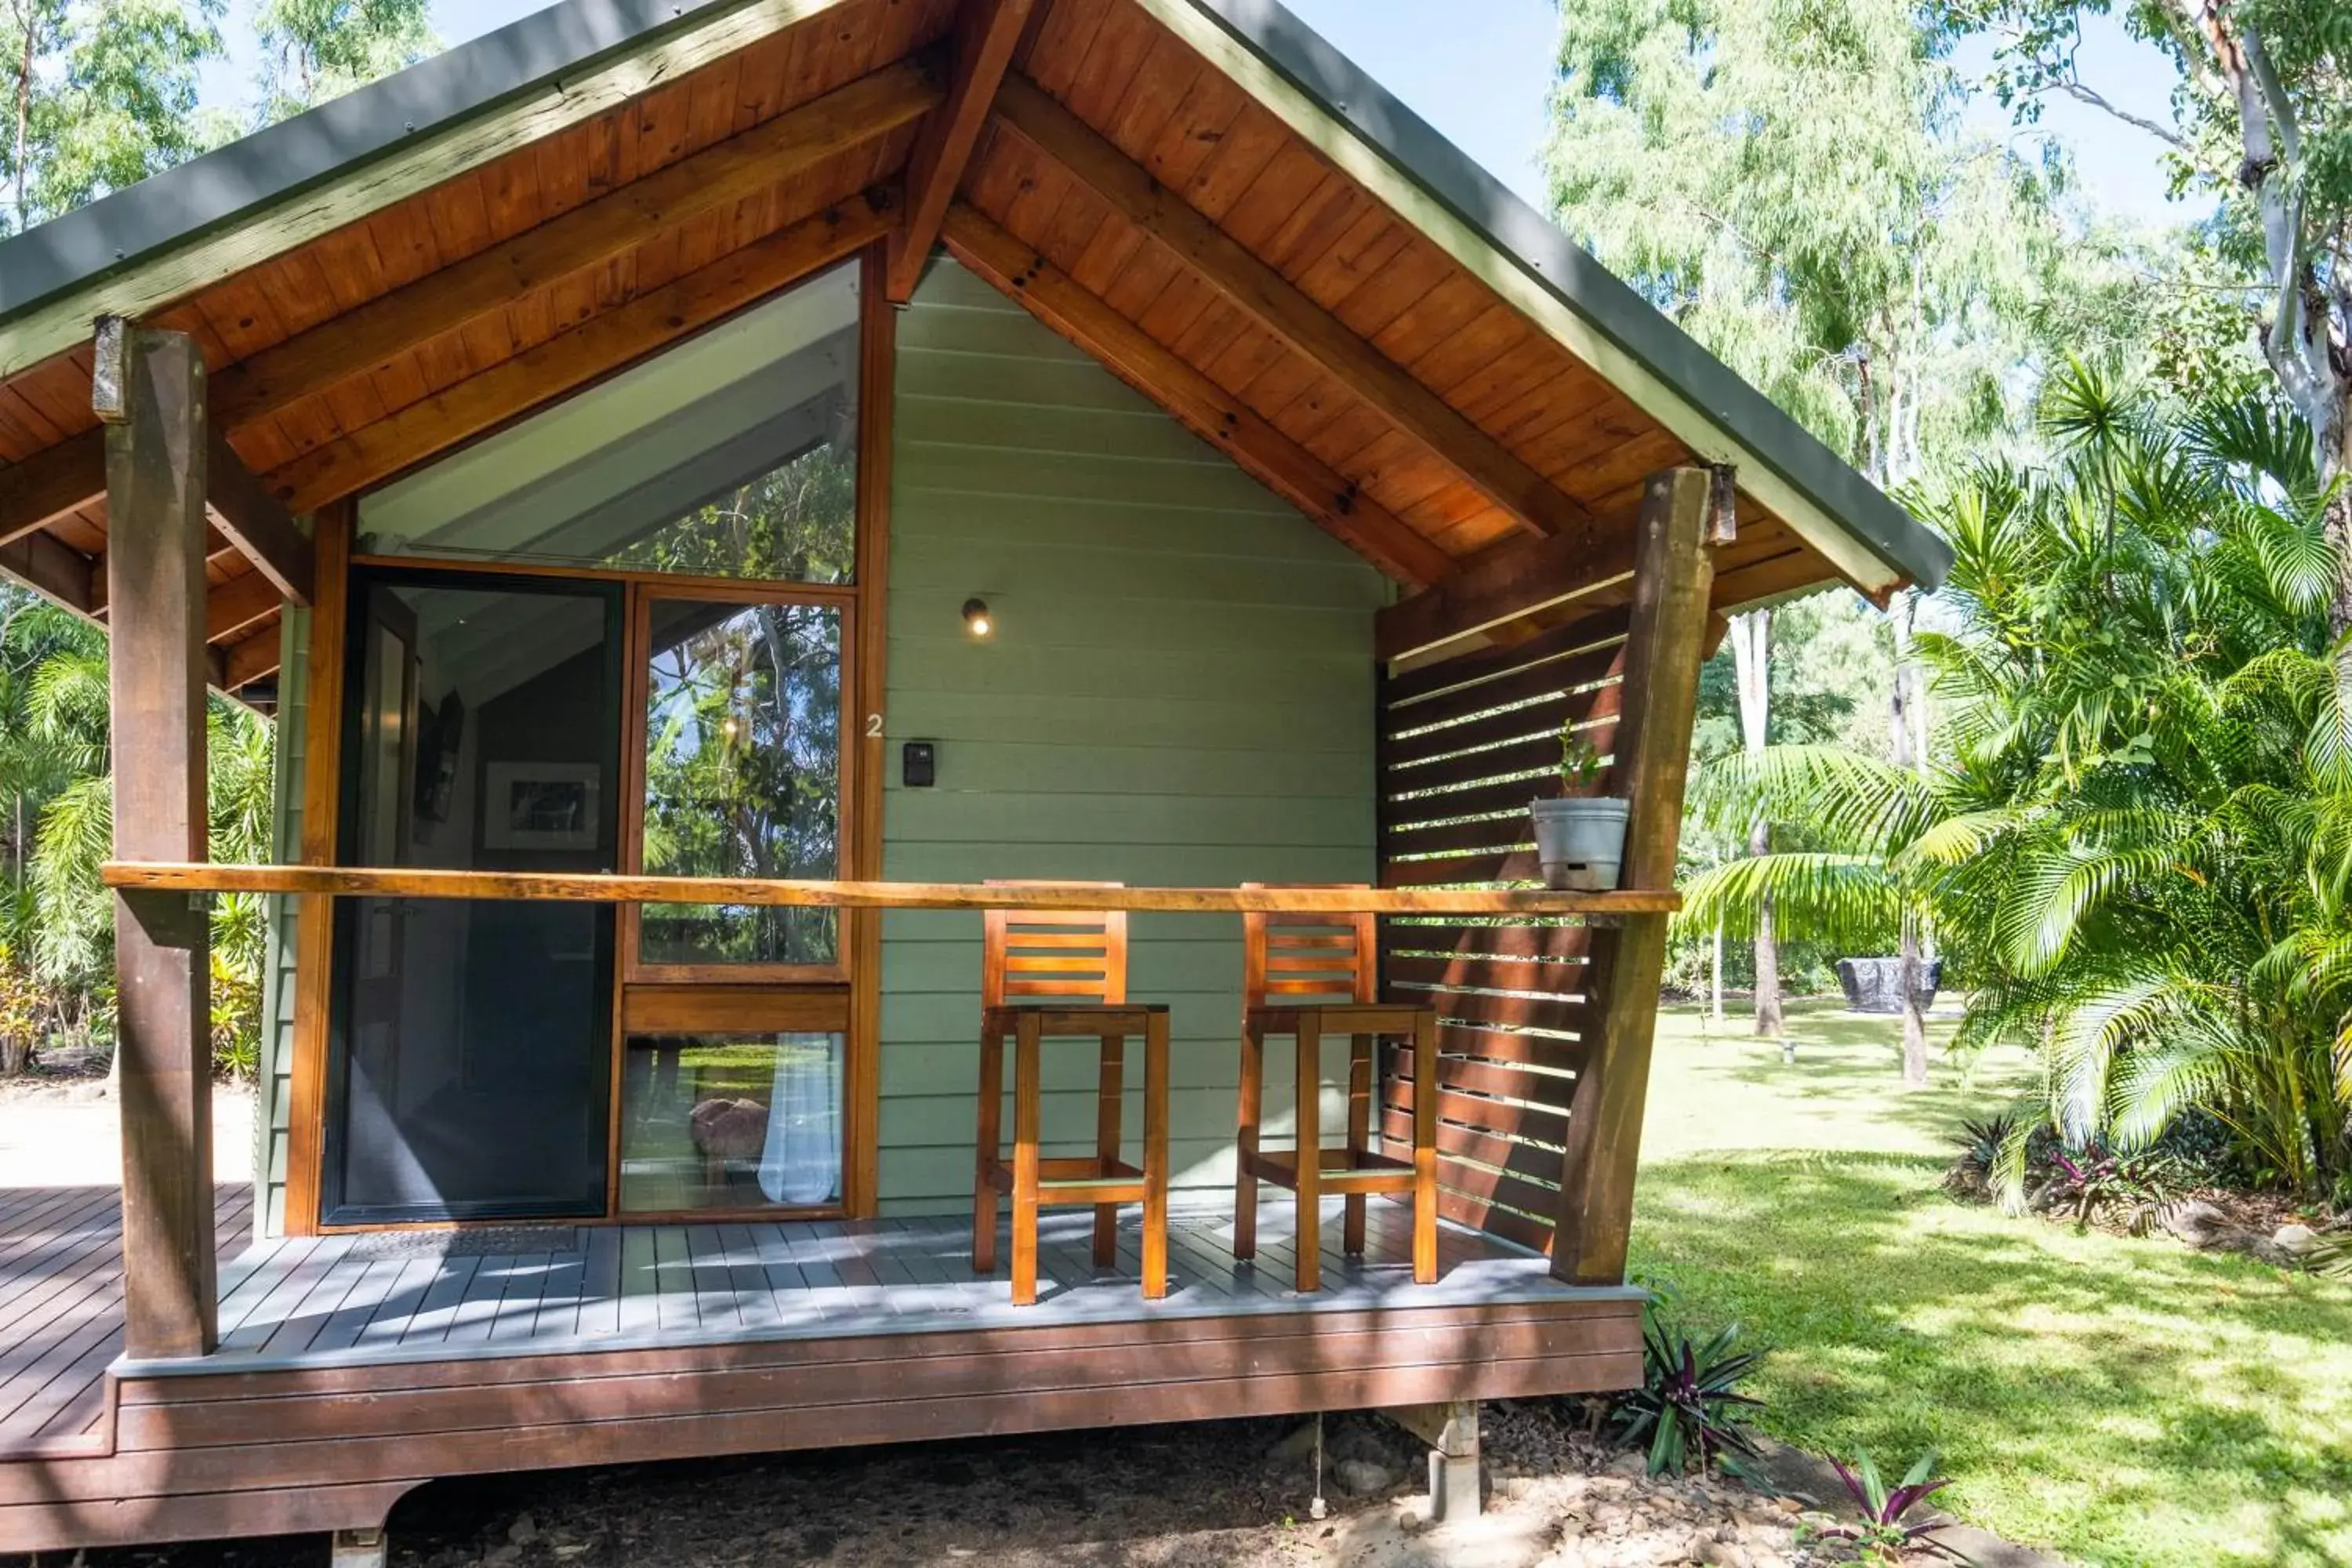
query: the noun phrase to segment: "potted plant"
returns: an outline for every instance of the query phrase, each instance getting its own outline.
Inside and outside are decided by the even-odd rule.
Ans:
[[[1630,806],[1626,799],[1596,795],[1607,768],[1598,750],[1570,726],[1561,729],[1560,797],[1531,802],[1533,826],[1546,886],[1556,890],[1608,891],[1619,887]]]

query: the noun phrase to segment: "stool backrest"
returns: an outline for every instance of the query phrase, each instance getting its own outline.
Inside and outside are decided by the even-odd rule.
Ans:
[[[1249,910],[1244,913],[1244,1006],[1370,1004],[1378,1001],[1377,923],[1373,914],[1271,914]],[[1329,890],[1369,890],[1369,884],[1245,884],[1244,888]]]
[[[988,1007],[1052,999],[1095,1001],[1109,1006],[1126,1004],[1129,948],[1127,911],[1077,911],[991,909],[984,911],[982,1005]],[[985,886],[1013,888],[1051,885],[1117,888],[1118,882],[1045,884],[1034,881],[990,880]]]

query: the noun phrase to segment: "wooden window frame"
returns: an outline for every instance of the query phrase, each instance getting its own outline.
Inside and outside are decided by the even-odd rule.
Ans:
[[[841,874],[855,880],[878,878],[882,868],[887,589],[897,310],[887,302],[887,248],[877,243],[861,254],[859,416],[853,581],[830,584],[648,573],[542,563],[454,562],[433,557],[353,553],[361,496],[323,507],[316,521],[319,580],[310,630],[303,861],[331,866],[338,857],[347,599],[354,569],[373,566],[623,583],[628,656],[638,650],[635,616],[647,594],[838,603],[843,605]],[[706,1002],[712,1018],[737,1017],[751,997],[773,998],[782,1016],[809,1005],[844,1008],[843,1164],[840,1204],[815,1210],[698,1211],[667,1217],[672,1224],[754,1218],[872,1216],[878,1207],[880,910],[843,910],[835,964],[820,978],[781,980],[771,972],[706,984],[667,974],[651,981],[634,977],[635,910],[615,922],[610,1115],[606,1213],[568,1223],[588,1226],[655,1223],[667,1216],[620,1213],[618,1150],[630,996],[657,987],[675,995],[688,1018]],[[298,970],[284,1230],[289,1237],[386,1229],[448,1230],[514,1222],[457,1220],[326,1226],[320,1207],[331,975],[331,899],[306,899],[298,913]],[[634,661],[625,668],[624,840],[642,832],[641,783],[627,775],[643,768],[642,677]]]
[[[656,600],[674,600],[751,606],[769,605],[828,607],[837,611],[840,701],[837,718],[836,876],[849,862],[858,801],[857,774],[861,755],[854,735],[859,721],[852,700],[860,693],[856,672],[860,596],[855,586],[837,588],[746,580],[725,589],[703,580],[675,587],[667,579],[630,578],[625,609],[625,686],[619,860],[623,874],[643,875],[652,608]],[[829,963],[672,963],[646,962],[640,952],[641,906],[626,905],[618,911],[619,973],[623,984],[700,986],[847,985],[853,966],[847,921],[836,920],[834,961]]]

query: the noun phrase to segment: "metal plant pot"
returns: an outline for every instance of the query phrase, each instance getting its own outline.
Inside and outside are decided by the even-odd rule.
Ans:
[[[1902,1012],[1902,958],[1891,956],[1838,960],[1835,968],[1850,1011],[1874,1014],[1895,1014]],[[1922,1013],[1931,1009],[1940,986],[1941,961],[1922,961],[1919,967],[1920,982],[1916,999]]]
[[[1610,891],[1620,886],[1630,803],[1622,798],[1572,797],[1536,800],[1530,804],[1533,826],[1546,886],[1555,890]]]

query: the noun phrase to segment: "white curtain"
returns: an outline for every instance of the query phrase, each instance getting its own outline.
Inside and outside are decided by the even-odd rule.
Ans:
[[[830,1202],[837,1195],[841,1168],[842,1037],[835,1035],[790,1035],[781,1038],[771,1102],[769,1131],[759,1173],[760,1187],[772,1204],[812,1207]]]

